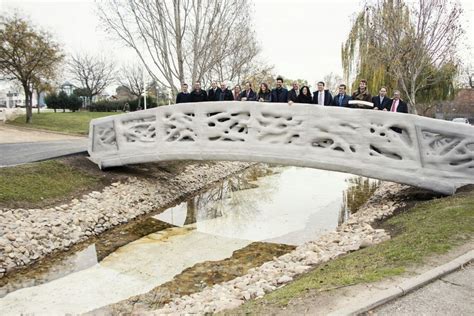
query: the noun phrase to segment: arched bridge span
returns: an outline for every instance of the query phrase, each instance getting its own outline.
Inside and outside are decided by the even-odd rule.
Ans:
[[[448,194],[454,193],[458,187],[474,182],[474,127],[466,125],[401,113],[297,104],[293,105],[227,101],[223,102],[190,103],[168,106],[96,119],[91,122],[89,136],[89,157],[102,168],[137,163],[171,160],[236,160],[284,164],[344,172],[421,187]]]

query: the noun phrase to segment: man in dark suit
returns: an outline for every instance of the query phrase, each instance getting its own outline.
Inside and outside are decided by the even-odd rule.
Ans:
[[[210,101],[216,101],[218,100],[218,96],[220,93],[220,89],[217,85],[217,82],[215,81],[214,80],[211,84],[211,88],[209,89],[207,93],[208,97],[207,100]]]
[[[245,85],[245,89],[240,95],[241,97],[241,101],[256,101],[256,94],[252,89],[251,84],[250,82],[246,82]]]
[[[185,83],[183,83],[181,88],[181,92],[179,93],[178,94],[176,100],[176,104],[181,103],[185,103],[189,102],[190,98],[190,95],[188,91],[188,85]]]
[[[390,107],[391,103],[391,99],[386,95],[387,93],[387,91],[385,87],[381,87],[381,89],[379,91],[379,95],[377,96],[372,97],[372,102],[374,105],[374,109],[377,110],[383,110],[388,108],[386,107]]]
[[[220,101],[233,101],[234,99],[233,94],[227,87],[226,83],[222,82],[220,86],[220,90],[218,91],[217,100]]]
[[[340,86],[339,84],[339,93],[333,97],[331,105],[334,106],[347,107],[349,106],[348,102],[352,99],[351,98],[350,96],[346,94],[346,86],[345,84],[341,84]]]
[[[277,77],[276,82],[276,88],[271,91],[271,102],[275,102],[284,103],[288,102],[288,91],[287,89],[283,87],[283,78],[281,77]]]
[[[387,109],[387,110],[391,112],[408,113],[408,108],[407,103],[400,99],[400,91],[396,90],[395,89],[394,94],[391,104]]]
[[[318,90],[313,93],[313,101],[311,101],[315,104],[329,106],[327,105],[331,105],[332,101],[332,96],[328,89],[325,90],[325,83],[321,81],[317,83],[317,89]]]
[[[196,82],[194,86],[194,90],[190,93],[190,101],[188,102],[203,102],[207,101],[207,95],[206,91],[201,89],[201,85],[200,82]]]
[[[295,80],[292,85],[292,89],[288,91],[288,102],[291,102],[289,101],[296,103],[297,101],[298,96],[300,91],[299,90],[299,86],[297,82]]]

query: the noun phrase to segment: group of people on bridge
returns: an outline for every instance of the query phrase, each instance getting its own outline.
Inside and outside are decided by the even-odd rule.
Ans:
[[[268,102],[289,103],[290,105],[294,103],[304,103],[328,106],[353,107],[359,107],[348,101],[353,100],[365,101],[373,103],[373,109],[394,112],[408,113],[408,108],[407,103],[400,99],[400,91],[395,90],[393,94],[393,98],[387,97],[387,88],[381,87],[377,96],[372,97],[367,88],[367,80],[360,80],[358,89],[351,95],[346,94],[346,84],[340,84],[338,88],[338,94],[332,96],[331,92],[325,88],[325,83],[321,81],[317,83],[317,90],[311,94],[309,86],[305,85],[301,87],[297,82],[293,82],[292,89],[288,90],[284,86],[282,77],[276,77],[276,88],[270,89],[266,83],[261,83],[258,92],[254,91],[250,82],[246,82],[244,91],[237,84],[232,92],[223,81],[219,87],[216,81],[211,83],[211,88],[207,91],[201,88],[200,82],[195,82],[192,92],[188,92],[188,85],[183,82],[181,91],[177,96],[176,103],[215,101],[251,101]]]

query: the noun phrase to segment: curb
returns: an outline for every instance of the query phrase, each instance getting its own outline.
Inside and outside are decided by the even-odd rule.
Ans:
[[[377,307],[395,299],[405,295],[431,282],[457,270],[474,259],[474,250],[470,250],[469,252],[443,265],[437,267],[415,277],[409,279],[393,287],[382,291],[372,296],[372,298],[364,302],[353,304],[349,306],[327,314],[331,316],[348,315],[358,315],[369,311]]]

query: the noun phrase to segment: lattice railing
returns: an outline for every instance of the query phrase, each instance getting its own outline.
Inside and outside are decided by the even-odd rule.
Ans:
[[[154,161],[191,159],[198,160],[234,160],[278,163],[345,172],[422,187],[445,193],[452,193],[460,186],[474,182],[474,127],[466,125],[401,113],[310,105],[264,104],[256,102],[230,102],[191,103],[161,107],[153,109],[96,119],[91,122],[89,152],[91,159],[102,167]]]

